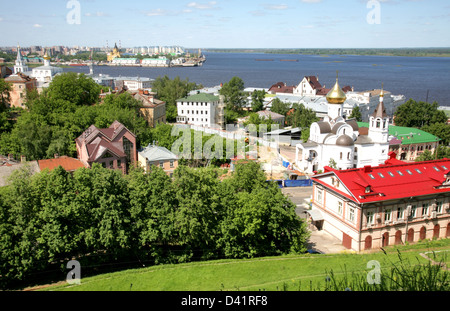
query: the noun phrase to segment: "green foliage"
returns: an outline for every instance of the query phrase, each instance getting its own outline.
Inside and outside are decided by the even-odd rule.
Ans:
[[[109,127],[111,123],[117,120],[122,123],[131,131],[137,135],[139,144],[148,144],[151,140],[150,130],[147,126],[145,119],[139,116],[140,103],[127,93],[117,95],[113,94],[106,97],[103,104],[89,105],[79,105],[70,99],[64,99],[66,95],[58,93],[57,88],[49,88],[48,92],[35,97],[29,105],[29,111],[25,111],[20,114],[14,127],[11,131],[0,136],[0,153],[6,154],[10,153],[17,156],[24,155],[30,160],[35,160],[54,157],[54,153],[75,157],[76,153],[75,139],[86,129],[93,124],[100,128]],[[92,86],[92,92],[86,89],[88,93],[96,92],[97,87],[88,82],[82,88]]]
[[[47,96],[53,100],[62,100],[70,102],[77,106],[86,105],[91,105],[99,102],[99,96],[101,88],[95,81],[86,75],[73,72],[67,72],[55,77],[47,90]]]
[[[252,93],[251,98],[252,96],[252,110],[253,112],[257,112],[263,110],[264,106],[264,101],[266,93],[265,90],[256,90]]]
[[[175,122],[177,114],[176,105],[176,101],[181,98],[186,97],[190,91],[202,88],[202,86],[189,81],[188,77],[186,80],[181,80],[179,76],[176,77],[172,80],[166,75],[163,77],[158,76],[155,80],[152,85],[152,90],[156,92],[159,99],[166,102],[166,120],[169,122]]]
[[[237,77],[232,77],[230,81],[224,84],[220,91],[220,95],[224,95],[225,104],[227,109],[236,112],[241,110],[244,105],[246,101],[245,95],[243,91],[244,89],[244,82],[241,78]]]
[[[405,103],[398,107],[394,115],[395,120],[395,124],[399,126],[420,128],[424,126],[431,125],[437,123],[444,123],[448,120],[445,114],[442,110],[438,110],[439,105],[435,102],[431,104],[422,101],[418,102],[411,99]]]
[[[289,107],[290,105],[291,104],[282,102],[279,98],[275,98],[272,102],[272,104],[271,111],[282,115],[285,116],[289,110]]]
[[[239,258],[304,252],[307,235],[304,222],[295,214],[295,205],[286,198],[274,183],[267,184],[263,173],[256,163],[238,163],[236,173],[221,183],[218,178],[218,171],[210,168],[196,169],[179,166],[171,179],[160,168],[154,167],[148,175],[140,169],[132,169],[129,175],[125,176],[120,172],[93,165],[92,169],[79,169],[72,174],[65,171],[60,167],[51,171],[46,170],[34,175],[26,168],[16,171],[13,175],[10,186],[0,189],[0,286],[8,289],[14,282],[27,279],[33,274],[45,274],[70,258],[76,258],[88,272],[90,266],[97,266],[117,260],[122,261],[139,258],[151,263],[173,263],[200,259],[223,258]]]
[[[266,119],[261,117],[256,113],[250,113],[249,118],[245,123],[244,121],[244,126],[248,126],[250,132],[255,132],[255,130],[258,134],[260,131],[260,125],[266,125],[267,131],[269,133],[272,129],[272,125],[277,124],[279,124],[274,121],[271,119],[270,115],[268,119]]]
[[[350,115],[349,119],[356,119],[357,122],[361,122],[362,120],[362,116],[359,106],[357,106],[353,108],[352,111],[351,115]]]
[[[444,146],[448,146],[450,143],[450,126],[446,123],[433,123],[435,124],[425,125],[420,129],[424,131],[434,135],[440,138],[441,142]]]
[[[432,152],[428,150],[425,150],[421,155],[417,157],[415,161],[417,162],[422,161],[428,161],[436,159]]]

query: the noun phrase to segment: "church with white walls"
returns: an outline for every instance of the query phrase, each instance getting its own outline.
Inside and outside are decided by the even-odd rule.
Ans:
[[[389,118],[383,103],[384,95],[382,90],[378,106],[370,117],[369,122],[369,128],[359,128],[358,124],[355,119],[346,120],[343,116],[343,107],[346,99],[346,95],[340,87],[337,78],[336,83],[326,96],[328,110],[328,114],[322,121],[314,122],[310,128],[310,136],[308,141],[296,145],[296,158],[295,163],[297,168],[307,173],[321,172],[326,165],[338,169],[347,169],[364,167],[366,165],[377,166],[384,163],[388,158],[389,146],[389,136],[388,132],[389,122]]]

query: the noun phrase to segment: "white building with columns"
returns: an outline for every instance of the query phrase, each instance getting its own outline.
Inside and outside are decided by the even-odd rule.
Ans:
[[[329,92],[326,97],[327,101],[328,115],[324,117],[323,121],[314,122],[310,128],[310,136],[308,141],[296,145],[296,158],[295,162],[297,167],[307,173],[312,173],[318,171],[322,171],[325,166],[335,166],[336,169],[344,169],[359,168],[368,165],[376,166],[383,163],[388,159],[389,145],[388,135],[389,118],[383,103],[384,93],[380,94],[380,101],[369,121],[369,129],[367,134],[361,134],[358,124],[354,119],[346,120],[343,116],[344,104],[346,97],[336,79],[336,84]]]

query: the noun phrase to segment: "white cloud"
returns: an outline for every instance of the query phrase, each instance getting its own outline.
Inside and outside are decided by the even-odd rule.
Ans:
[[[207,3],[190,2],[187,6],[189,6],[188,7],[202,10],[213,9],[217,3],[217,1],[211,1]]]
[[[281,4],[279,5],[268,5],[267,4],[266,9],[271,10],[284,10],[288,9],[288,6],[285,4]]]
[[[319,3],[323,1],[321,0],[301,0],[301,2],[308,3]]]
[[[0,18],[0,22],[2,22],[4,20],[1,16]]]
[[[33,27],[35,28],[39,28],[44,27],[40,24],[34,24]]]
[[[163,10],[158,8],[159,9],[153,9],[152,11],[145,13],[147,16],[162,16],[167,15],[167,11]]]

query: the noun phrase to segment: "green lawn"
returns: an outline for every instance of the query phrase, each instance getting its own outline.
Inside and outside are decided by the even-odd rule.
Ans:
[[[100,290],[127,291],[131,289],[135,291],[215,291],[224,290],[228,291],[289,290],[315,290],[323,288],[327,276],[332,271],[337,279],[342,278],[346,272],[348,277],[354,272],[365,276],[371,269],[367,267],[367,263],[372,260],[379,261],[382,271],[386,270],[399,263],[399,255],[396,248],[390,248],[386,249],[386,254],[381,251],[369,254],[323,254],[311,255],[272,257],[244,260],[221,260],[172,265],[163,265],[106,274],[81,279],[81,285],[57,285],[45,288],[45,290],[95,291]],[[411,265],[426,264],[427,260],[420,256],[420,252],[440,251],[435,260],[445,259],[444,254],[450,250],[450,239],[423,243],[415,245],[399,247],[400,253],[404,261]],[[427,255],[433,257],[432,252]]]

